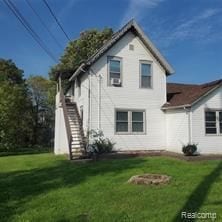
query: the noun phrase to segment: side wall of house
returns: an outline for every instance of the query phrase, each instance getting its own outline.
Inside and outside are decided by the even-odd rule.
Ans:
[[[183,109],[176,109],[174,110],[169,110],[165,111],[166,113],[166,122],[167,146],[167,150],[180,153],[183,145],[188,143],[189,141],[189,112]]]
[[[192,124],[192,139],[194,143],[198,143],[198,151],[201,153],[214,153],[212,154],[222,153],[222,134],[220,135],[206,135],[205,132],[205,109],[213,109],[222,110],[222,87],[221,87],[211,93],[199,102],[193,107]]]
[[[89,84],[88,73],[85,73],[79,77],[79,81],[81,81],[80,87],[77,80],[71,83],[74,84],[74,102],[76,102],[78,109],[80,115],[83,114],[83,127],[85,135],[86,135],[88,127],[89,122],[88,124],[89,118],[88,120],[89,104],[89,100],[88,96],[89,90],[88,92],[89,86]],[[81,111],[82,109],[82,113]]]
[[[91,128],[96,129],[100,128],[104,133],[105,136],[113,140],[116,150],[152,150],[165,149],[166,145],[166,132],[165,115],[161,108],[161,107],[166,101],[166,78],[165,71],[143,44],[133,33],[129,32],[123,37],[91,67],[91,85],[92,89],[91,102]],[[145,133],[142,135],[119,135],[115,133],[115,109],[141,110],[145,110]],[[122,61],[122,87],[108,86],[108,72],[107,57],[112,56],[121,57]],[[153,66],[153,89],[145,89],[139,88],[140,82],[140,71],[139,60],[148,60],[152,62]],[[134,45],[134,50],[129,50],[129,44]]]
[[[68,154],[69,152],[68,140],[67,137],[65,123],[64,115],[62,105],[60,104],[59,93],[57,93],[56,97],[56,101],[55,118],[55,134],[54,149],[54,153],[57,154]]]

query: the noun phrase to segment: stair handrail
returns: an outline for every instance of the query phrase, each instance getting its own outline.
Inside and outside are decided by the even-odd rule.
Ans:
[[[72,158],[71,155],[71,143],[72,139],[71,128],[68,117],[68,113],[66,104],[65,99],[64,93],[62,87],[60,90],[60,101],[62,106],[63,112],[65,123],[66,130],[68,142],[69,150],[69,156],[70,160]]]

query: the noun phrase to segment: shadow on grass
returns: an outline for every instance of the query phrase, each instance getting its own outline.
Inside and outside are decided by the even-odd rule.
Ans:
[[[0,157],[8,156],[23,155],[38,154],[48,153],[52,153],[53,152],[52,148],[29,148],[25,149],[21,149],[10,151],[4,150],[6,151],[0,151]]]
[[[184,205],[177,213],[173,220],[173,222],[184,221],[195,221],[195,219],[189,219],[181,218],[181,213],[183,212],[192,213],[197,212],[199,211],[207,196],[213,184],[218,178],[221,175],[222,171],[222,162],[218,162],[220,163],[212,170],[210,174],[208,174],[196,188],[191,194],[188,199]]]
[[[72,163],[66,160],[59,160],[55,165],[48,167],[34,169],[26,171],[18,171],[14,172],[0,173],[0,218],[1,222],[5,221],[9,221],[17,213],[22,214],[26,210],[24,205],[39,195],[47,192],[65,187],[72,187],[81,183],[82,183],[90,177],[101,175],[108,173],[119,173],[124,170],[132,168],[141,164],[145,161],[142,159],[132,159],[130,160],[106,161],[102,161],[94,163],[90,163],[78,164]]]

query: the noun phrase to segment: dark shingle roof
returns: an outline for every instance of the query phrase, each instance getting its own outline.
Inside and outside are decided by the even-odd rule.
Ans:
[[[196,102],[203,96],[210,92],[212,90],[213,90],[222,85],[222,79],[199,85],[189,84],[169,83],[167,85],[167,103],[163,105],[163,108],[169,108],[181,106],[190,106]]]

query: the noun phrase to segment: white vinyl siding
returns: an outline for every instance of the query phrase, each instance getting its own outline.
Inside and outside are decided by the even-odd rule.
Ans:
[[[140,88],[152,88],[152,62],[148,61],[140,61]]]
[[[91,76],[91,99],[90,103],[91,109],[91,116],[90,120],[91,124],[91,129],[97,129],[99,121],[101,123],[99,127],[103,132],[105,137],[110,138],[115,144],[114,149],[119,150],[142,150],[146,149],[153,150],[161,150],[166,148],[165,129],[166,129],[164,112],[161,110],[161,106],[166,102],[166,76],[165,71],[155,59],[149,51],[138,38],[131,31],[122,38],[99,59],[97,61],[91,68],[95,74]],[[133,135],[128,133],[116,133],[116,123],[115,118],[116,108],[124,111],[125,107],[128,110],[145,110],[144,125],[146,126],[143,133],[133,133]],[[109,64],[106,59],[111,55],[115,58],[121,58],[121,73],[122,87],[109,87]],[[143,90],[139,88],[140,78],[139,71],[140,61],[151,61],[153,74],[152,79],[152,90]],[[129,44],[134,44],[134,51],[129,50]],[[101,76],[100,80],[97,76]],[[84,105],[84,110],[86,109]]]
[[[145,133],[145,111],[129,110],[116,110],[116,115],[115,113],[116,119],[116,133],[120,133],[135,134]]]
[[[219,88],[215,90],[205,97],[203,99],[193,106],[192,125],[192,137],[193,143],[197,143],[198,145],[198,152],[203,153],[220,154],[218,153],[222,154],[222,135],[221,133],[215,134],[206,134],[206,127],[205,117],[206,111],[217,111],[222,112],[221,102],[222,100],[222,87],[219,87]],[[217,129],[218,129],[221,121],[217,121]]]
[[[182,149],[182,146],[187,144],[189,141],[189,126],[188,113],[183,109],[175,109],[173,110],[167,110],[165,111],[166,119],[166,131],[167,139],[166,137],[167,145],[167,149],[170,151],[176,152],[180,153]]]

